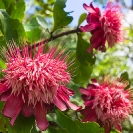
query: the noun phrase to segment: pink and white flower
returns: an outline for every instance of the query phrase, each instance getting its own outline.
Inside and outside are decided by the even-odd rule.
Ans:
[[[46,130],[48,126],[48,122],[46,118],[46,115],[49,110],[51,110],[54,105],[58,107],[62,111],[70,108],[77,111],[80,107],[77,106],[70,102],[69,97],[74,95],[74,91],[70,90],[65,86],[70,82],[71,78],[69,71],[67,73],[68,66],[66,62],[67,56],[63,55],[63,50],[59,52],[57,49],[53,47],[48,51],[45,50],[44,54],[44,49],[41,45],[37,48],[34,48],[34,50],[28,50],[28,47],[23,48],[21,51],[15,43],[10,43],[7,50],[3,49],[3,55],[6,60],[6,68],[2,71],[4,75],[3,79],[0,80],[0,100],[5,102],[4,109],[3,107],[2,114],[5,116],[11,118],[10,124],[13,125],[20,112],[27,117],[35,115],[37,126],[42,130]]]
[[[103,13],[102,11],[102,14],[99,8],[95,8],[91,2],[89,6],[85,4],[83,5],[84,7],[88,12],[89,13],[86,19],[88,24],[80,27],[81,31],[86,32],[91,32],[92,35],[90,39],[91,47],[86,51],[91,52],[93,48],[97,49],[95,50],[106,51],[106,49],[105,45],[106,41],[108,42],[108,46],[111,47],[115,45],[116,43],[121,42],[123,41],[123,37],[122,22],[122,14],[120,10],[120,6],[111,2],[109,2],[106,7]]]
[[[105,133],[110,133],[111,128],[115,128],[121,131],[121,121],[122,123],[132,111],[132,106],[131,93],[129,89],[124,90],[124,89],[127,85],[127,83],[125,82],[120,82],[120,80],[117,80],[110,82],[108,80],[103,83],[99,84],[95,79],[92,79],[92,84],[88,84],[87,89],[83,88],[80,88],[80,92],[83,94],[82,97],[84,101],[85,108],[82,111],[81,109],[81,113],[84,117],[82,121],[84,122],[89,121],[94,122],[94,121],[99,123],[101,126],[104,125],[105,131]]]

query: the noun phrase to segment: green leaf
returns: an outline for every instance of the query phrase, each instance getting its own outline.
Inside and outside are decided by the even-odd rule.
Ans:
[[[1,113],[2,108],[3,110],[4,103],[0,101],[0,119],[2,115]]]
[[[52,126],[49,126],[48,129],[48,133],[68,133],[68,131],[67,130],[60,127],[61,128],[56,128]]]
[[[5,9],[5,3],[4,5],[3,0],[0,0],[0,9]]]
[[[37,128],[36,130],[35,122],[33,125],[30,133],[38,133]]]
[[[129,77],[127,72],[125,72],[121,74],[120,78],[123,80],[125,80],[129,81]]]
[[[22,0],[20,0],[16,2],[12,2],[9,8],[6,10],[8,14],[9,14],[11,18],[15,19],[19,19],[21,22],[23,20],[25,8],[25,2]]]
[[[43,27],[45,29],[46,29],[48,24],[47,24],[46,20],[42,17],[38,15],[36,18],[37,21],[39,25]]]
[[[33,117],[24,117],[23,115],[19,115],[17,118],[16,122],[15,120],[15,125],[14,126],[10,126],[8,123],[7,126],[9,133],[30,133],[31,130],[33,125],[34,125],[35,121],[35,118]]]
[[[109,132],[112,133],[121,133],[121,132],[115,129],[113,129]]]
[[[1,116],[0,121],[0,131],[2,131],[2,133],[6,133],[6,125],[5,127],[6,123],[6,122],[3,116],[2,118]]]
[[[16,40],[20,38],[19,37],[23,38],[25,36],[25,32],[23,26],[19,21],[20,20],[10,18],[6,11],[2,9],[0,11],[0,29],[6,41],[8,41],[12,39]]]
[[[12,2],[14,2],[14,0],[0,0],[0,1],[4,3],[5,8],[1,8],[4,9],[8,9]]]
[[[36,17],[35,17],[31,19],[31,21],[25,24],[24,23],[24,27],[25,31],[31,31],[35,29],[38,29],[40,25],[39,26],[37,19],[36,21]]]
[[[40,24],[38,22],[36,18],[32,18],[34,19],[30,19],[32,20],[26,24],[24,24],[24,27],[26,32],[26,36],[28,40],[30,43],[35,43],[33,42],[39,40],[41,36],[41,32],[42,32],[40,28]]]
[[[93,65],[94,64],[96,59],[93,53],[94,52],[88,53],[87,50],[90,46],[90,44],[86,41],[83,39],[81,34],[78,34],[78,39],[76,52],[77,58],[80,63],[84,65],[89,65],[87,64]]]
[[[99,129],[99,125],[98,124],[93,122],[94,123],[89,122],[83,123],[77,120],[71,120],[69,116],[68,118],[68,116],[63,114],[62,112],[58,111],[56,111],[57,116],[57,120],[58,124],[68,131],[68,133],[100,133]]]
[[[2,133],[6,133],[6,126],[5,128],[6,122],[3,116],[2,115],[1,110],[3,109],[4,103],[2,102],[0,102],[0,131],[2,131]]]
[[[79,61],[78,63],[78,60],[76,60],[75,63],[77,66],[78,67],[76,72],[76,76],[74,78],[74,82],[80,84],[87,83],[88,82],[91,75],[92,74],[93,66],[90,66],[89,64],[86,66],[82,65]]]
[[[4,61],[0,59],[0,68],[6,68],[5,62]]]
[[[41,37],[41,30],[39,29],[34,29],[34,30],[26,32],[26,35],[27,39],[30,43],[34,43],[34,42],[39,40]]]
[[[73,18],[72,16],[68,16],[70,12],[65,12],[63,9],[67,6],[65,5],[66,1],[67,0],[56,0],[55,4],[54,5],[54,11],[53,9],[54,15],[54,30],[55,30],[62,27],[66,26],[70,23],[72,22]]]
[[[84,85],[84,84],[88,83],[90,77],[92,73],[93,67],[95,66],[91,66],[89,63],[86,65],[81,64],[77,58],[75,57],[76,55],[77,54],[73,52],[73,55],[70,57],[69,58],[70,61],[74,59],[76,60],[74,61],[73,65],[70,66],[68,71],[72,72],[72,75],[74,75],[73,78],[73,80],[75,83]]]
[[[104,133],[104,127],[100,127],[99,129],[100,133]]]
[[[127,72],[123,72],[125,73],[122,73],[120,77],[121,81],[128,81],[129,83],[126,87],[125,89],[128,89],[129,88],[131,83],[130,82],[129,77]]]
[[[80,26],[82,22],[86,19],[87,14],[86,13],[82,13],[84,14],[81,14],[79,19],[78,22],[78,26]]]
[[[25,3],[24,0],[17,0],[19,1],[11,0],[0,0],[0,6],[1,4],[0,8],[2,9],[6,9],[6,11],[11,18],[15,19],[19,19],[21,22],[24,16],[25,7]]]
[[[1,33],[0,40],[0,45],[1,43],[3,47],[5,45],[6,47],[6,41],[4,37],[3,37]]]

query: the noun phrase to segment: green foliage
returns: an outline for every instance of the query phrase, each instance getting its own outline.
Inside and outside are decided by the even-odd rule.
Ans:
[[[45,22],[43,21],[42,20],[42,18],[40,22],[40,19],[41,17],[39,16],[36,17],[32,18],[31,21],[25,24],[24,23],[24,28],[26,32],[26,37],[30,43],[34,43],[34,41],[38,41],[41,37],[41,31],[42,33],[40,26],[39,22],[40,23],[41,23],[42,26],[42,21],[43,23]]]
[[[92,73],[93,68],[94,67],[88,64],[87,66],[83,65],[76,59],[75,62],[75,67],[77,67],[77,71],[75,72],[76,74],[74,78],[74,82],[79,84],[83,84],[87,83],[88,85],[88,82]]]
[[[86,41],[84,40],[81,34],[78,34],[78,38],[76,51],[76,55],[75,56],[74,51],[72,57],[69,59],[72,60],[74,58],[76,58],[73,64],[70,68],[70,70],[73,69],[75,69],[75,72],[73,72],[74,75],[73,80],[75,83],[84,85],[87,84],[88,84],[90,77],[92,73],[93,67],[95,66],[93,66],[95,62],[96,58],[94,56],[92,52],[90,53],[87,52],[87,48],[91,45]]]
[[[51,126],[49,126],[48,131],[48,133],[68,133],[67,129],[63,128],[62,127],[58,128]]]
[[[6,122],[4,118],[5,117],[0,117],[0,131],[2,131],[2,133],[6,133]]]
[[[17,39],[21,37],[23,38],[25,34],[25,33],[22,23],[19,22],[19,20],[10,18],[10,17],[5,10],[1,9],[0,10],[0,29],[6,41],[8,41],[12,39],[16,40]]]
[[[85,13],[81,14],[79,19],[78,22],[78,26],[80,26],[85,19],[86,19],[87,15],[88,14]]]
[[[93,68],[94,67],[89,64],[89,63],[86,65],[81,64],[76,57],[76,54],[73,50],[73,53],[71,57],[69,57],[69,60],[71,60],[75,59],[73,64],[74,65],[70,66],[69,70],[72,71],[72,75],[74,75],[73,78],[73,80],[75,83],[83,85],[88,84],[89,79],[92,73]]]
[[[0,61],[0,78],[4,77],[1,75],[3,75],[1,71],[1,70],[5,68],[6,66],[3,60],[1,58]]]
[[[33,5],[37,7],[35,8],[36,10],[36,14],[38,14],[42,15],[46,18],[54,17],[53,16],[53,6],[56,0],[49,0],[43,1],[45,0],[34,0],[34,2],[30,5],[33,6]],[[40,9],[36,8],[39,6]]]
[[[22,21],[24,17],[25,6],[25,2],[23,0],[19,0],[19,1],[15,3],[16,2],[12,2],[10,6],[7,10],[7,12],[10,16],[11,18],[16,19],[20,19],[18,20]]]
[[[0,102],[0,111],[1,111],[4,105],[3,102]],[[2,115],[0,112],[0,119]]]
[[[67,132],[65,133],[88,133],[86,132],[91,133],[100,133],[99,129],[99,125],[96,123],[86,122],[88,123],[83,123],[77,120],[75,120],[69,119],[71,118],[59,111],[56,111],[57,117],[57,123],[63,128],[67,130]]]
[[[5,127],[6,123],[6,122],[4,118],[0,112],[0,131],[2,131],[2,133],[6,133],[6,125]],[[4,105],[3,102],[0,102],[0,111],[1,111]]]
[[[5,4],[4,6],[3,0],[0,0],[0,9],[5,9]]]
[[[122,81],[127,81],[128,83],[128,84],[125,89],[128,89],[130,86],[130,82],[129,77],[127,72],[123,72],[125,73],[122,73],[120,77]]]
[[[1,129],[2,133],[6,133],[6,130],[8,130],[8,133],[30,133],[31,129],[32,127],[32,131],[31,133],[38,133],[34,131],[36,131],[36,130],[34,126],[35,125],[35,121],[34,117],[25,117],[22,115],[20,115],[18,116],[16,121],[15,122],[14,126],[10,126],[9,121],[9,119],[1,115],[1,112],[0,115],[0,131]],[[2,110],[4,105],[3,102],[0,102],[0,111]]]
[[[109,132],[111,133],[122,133],[119,131],[114,129]]]
[[[38,23],[39,25],[40,23],[40,27],[41,26],[45,29],[49,28],[48,27],[48,25],[45,19],[42,17],[38,15],[36,18],[36,19]]]
[[[56,0],[56,1],[54,5],[54,11],[53,9],[54,15],[53,14],[54,20],[54,29],[52,30],[55,30],[59,28],[61,28],[68,25],[70,23],[72,23],[70,22],[74,19],[70,16],[68,16],[70,12],[65,12],[63,9],[67,6],[65,5],[66,1],[67,0]]]
[[[37,131],[35,123],[33,125],[30,133],[38,133],[38,131]]]
[[[24,17],[25,6],[25,2],[22,0],[17,1],[13,0],[0,0],[0,4],[2,5],[0,8],[2,9],[6,9],[6,11],[9,15],[11,18],[15,19],[19,19],[21,22]]]
[[[0,34],[0,44],[2,44],[3,46],[7,43],[6,42],[2,34]]]
[[[35,121],[34,117],[24,117],[23,115],[19,115],[19,118],[18,116],[16,122],[15,120],[15,125],[14,126],[10,126],[8,120],[6,120],[7,122],[7,127],[9,131],[9,133],[30,133],[31,129],[35,122]]]
[[[3,9],[8,9],[10,6],[13,1],[14,3],[14,0],[0,0],[0,4],[2,5],[0,8]]]
[[[26,34],[26,37],[29,42],[33,44],[34,42],[40,40],[41,39],[43,28],[45,31],[45,38],[43,39],[46,39],[47,38],[46,33],[48,29],[48,25],[45,19],[41,16],[37,15],[37,16],[31,19],[28,23],[24,24],[23,23]]]
[[[120,46],[118,45],[114,46],[113,48],[107,49],[106,53],[102,53],[97,51],[96,56],[96,63],[95,63],[92,75],[93,78],[98,78],[98,80],[100,76],[101,79],[105,76],[109,75],[116,78],[120,77],[120,76],[123,72],[124,71],[129,71],[130,69],[128,65],[127,67],[127,60],[125,56],[121,56],[118,54],[115,53],[119,52],[123,52],[124,54],[124,49],[123,45]]]
[[[86,66],[89,64],[92,65],[95,63],[96,58],[94,56],[93,52],[89,53],[88,54],[87,50],[90,46],[90,44],[82,38],[81,34],[78,34],[77,48],[76,51],[77,58],[80,63]]]

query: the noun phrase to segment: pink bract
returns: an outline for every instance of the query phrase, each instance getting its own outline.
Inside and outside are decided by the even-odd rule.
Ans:
[[[23,48],[21,51],[14,42],[9,44],[7,50],[3,49],[3,55],[6,60],[6,68],[2,72],[4,73],[4,77],[0,81],[0,100],[5,102],[4,109],[3,107],[2,114],[5,116],[11,118],[10,124],[13,125],[20,112],[27,117],[35,115],[36,122],[38,127],[42,130],[46,130],[48,126],[48,122],[46,118],[47,112],[51,110],[55,104],[61,111],[63,111],[70,108],[77,111],[80,107],[77,106],[70,102],[69,97],[74,95],[74,91],[70,90],[65,86],[70,82],[71,78],[69,71],[67,73],[68,66],[66,62],[67,58],[67,54],[63,56],[63,50],[59,52],[56,48],[52,47],[48,52],[40,45],[37,49],[35,46],[34,50],[29,50],[28,47]]]
[[[111,47],[115,45],[116,43],[121,42],[123,41],[123,37],[122,22],[122,14],[120,10],[120,6],[111,2],[109,2],[106,7],[104,11],[104,12],[101,13],[99,8],[95,8],[91,2],[89,6],[85,4],[83,5],[84,7],[88,12],[89,13],[86,19],[88,24],[84,26],[81,26],[80,29],[84,32],[91,32],[92,35],[90,39],[90,40],[91,45],[89,49],[86,51],[91,52],[94,47],[97,50],[104,51],[102,52],[106,51],[106,49],[105,44],[107,40],[108,44],[108,47]]]
[[[94,121],[99,123],[102,127],[104,124],[105,132],[106,133],[110,133],[111,128],[115,128],[121,131],[121,122],[123,122],[128,116],[131,113],[132,107],[131,93],[129,89],[124,90],[124,89],[127,85],[127,83],[125,82],[119,82],[121,81],[117,79],[117,80],[109,82],[108,80],[100,84],[94,79],[92,81],[92,84],[88,84],[87,88],[80,88],[80,92],[83,94],[82,97],[84,101],[85,108],[82,111],[81,109],[81,113],[84,117],[82,121],[84,122],[89,121],[94,122]]]

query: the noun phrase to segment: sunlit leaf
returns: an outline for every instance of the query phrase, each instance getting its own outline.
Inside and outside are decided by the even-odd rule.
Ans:
[[[2,133],[6,133],[6,122],[4,118],[5,117],[0,117],[0,131],[2,131]]]
[[[87,14],[86,13],[82,13],[84,14],[81,14],[79,19],[78,21],[78,25],[79,27],[86,18]]]
[[[38,15],[36,18],[36,19],[38,23],[38,25],[39,23],[41,27],[42,26],[45,30],[48,26],[48,25],[45,19],[45,18],[42,17]]]
[[[122,133],[120,131],[113,129],[109,132],[112,133]]]
[[[59,111],[56,111],[57,116],[57,120],[58,124],[68,131],[68,133],[100,133],[99,129],[99,125],[97,123],[93,123],[89,122],[83,123],[77,120],[73,120],[68,116]]]
[[[4,4],[4,8],[0,8],[3,9],[8,9],[12,2],[14,2],[14,0],[0,0],[0,3],[3,3]]]
[[[12,2],[9,8],[7,9],[6,10],[8,14],[9,14],[11,18],[15,19],[19,19],[21,22],[24,16],[25,7],[25,3],[24,0],[19,0],[16,2]]]
[[[38,23],[36,19],[36,17],[35,17],[30,20],[32,21],[28,21],[30,22],[24,24],[24,27],[25,31],[29,31],[39,28],[40,25]]]
[[[81,34],[78,34],[78,39],[76,52],[77,58],[80,63],[84,65],[89,65],[87,64],[93,65],[94,64],[96,59],[93,53],[94,52],[88,53],[87,50],[88,49],[90,45],[87,41],[82,38]]]
[[[8,41],[12,39],[16,39],[15,40],[19,38],[20,36],[21,38],[24,37],[25,33],[23,26],[19,21],[20,20],[10,18],[6,11],[2,9],[0,11],[0,29],[6,41]]]
[[[0,9],[5,9],[9,16],[14,19],[19,19],[21,22],[24,16],[25,7],[25,3],[24,0],[14,1],[16,0],[0,0]]]
[[[5,9],[5,3],[4,5],[3,0],[0,0],[0,9]]]
[[[68,25],[70,23],[72,23],[70,22],[74,19],[73,18],[72,16],[69,16],[69,12],[65,12],[64,9],[66,7],[65,2],[66,4],[66,0],[56,0],[55,5],[54,3],[54,8],[53,13],[54,11],[54,17],[53,15],[54,19],[54,30]]]
[[[29,42],[33,43],[35,41],[39,40],[41,37],[41,32],[42,32],[40,28],[40,24],[38,22],[35,17],[31,20],[31,21],[25,24],[24,23],[24,28],[26,32],[26,36]]]

